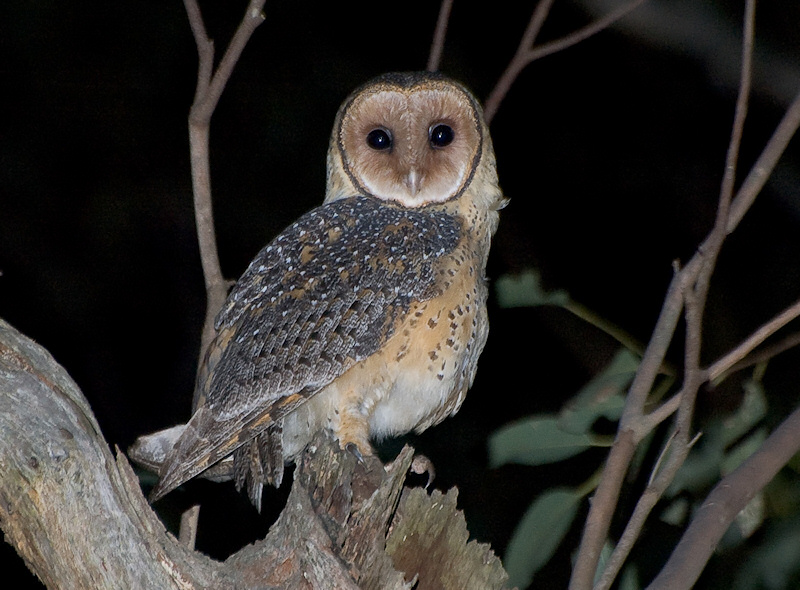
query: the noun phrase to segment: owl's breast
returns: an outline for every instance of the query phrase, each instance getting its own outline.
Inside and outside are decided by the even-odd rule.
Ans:
[[[381,354],[382,371],[386,376],[384,391],[376,401],[370,417],[370,433],[375,438],[399,435],[412,431],[421,432],[458,411],[475,376],[478,358],[484,347],[489,332],[486,308],[487,292],[480,260],[457,250],[440,271],[443,291],[440,296],[414,305]]]
[[[379,439],[427,429],[453,414],[459,409],[476,374],[477,362],[486,342],[488,331],[486,304],[488,292],[484,276],[488,241],[467,231],[461,231],[452,247],[435,259],[418,252],[419,246],[410,240],[408,250],[398,246],[392,256],[413,275],[416,264],[427,263],[425,287],[415,286],[415,297],[407,298],[402,311],[388,315],[380,332],[384,336],[376,350],[350,367],[283,420],[283,444],[286,458],[294,458],[319,428],[327,428],[343,443],[355,442],[362,451],[367,447],[366,438]],[[380,258],[382,268],[392,262]],[[454,227],[464,228],[465,224],[459,221]]]

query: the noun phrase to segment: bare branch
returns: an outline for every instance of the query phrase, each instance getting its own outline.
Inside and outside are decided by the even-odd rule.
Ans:
[[[748,355],[721,374],[721,379],[733,373],[749,367],[767,362],[776,356],[790,349],[800,345],[800,333],[795,333],[786,337],[773,345],[768,346],[761,350]]]
[[[197,46],[201,73],[198,77],[199,84],[190,116],[198,122],[209,121],[225,87],[240,56],[255,29],[264,21],[263,8],[266,0],[251,0],[245,14],[223,56],[216,70],[213,72],[213,42],[208,38],[196,0],[184,0],[185,5]]]
[[[748,503],[800,449],[800,407],[788,416],[757,450],[734,471],[718,483],[695,514],[694,518],[663,569],[648,587],[648,590],[679,590],[692,588],[721,538],[736,516]]]
[[[791,335],[774,345],[756,354],[750,353],[768,338],[800,315],[800,299],[793,304],[764,324],[732,350],[704,370],[704,381],[717,382],[733,372],[766,361],[783,352],[800,344],[800,333]],[[651,412],[643,417],[638,439],[639,441],[678,409],[684,389],[682,388],[667,401]]]
[[[591,588],[602,549],[614,514],[624,478],[635,452],[637,442],[632,431],[620,429],[606,461],[598,486],[592,498],[589,512],[584,525],[584,529],[569,585],[570,590],[578,590]]]
[[[646,521],[655,506],[671,483],[685,459],[691,444],[677,450],[678,456],[672,448],[676,433],[668,439],[651,475],[651,480],[639,498],[629,519],[611,555],[606,563],[600,578],[593,590],[606,590],[610,588],[639,536]],[[669,458],[664,463],[664,468],[660,469],[662,459],[669,453]]]
[[[528,53],[528,63],[568,48],[604,30],[629,13],[644,2],[646,0],[634,0],[628,4],[620,7],[594,22],[564,37],[535,48]]]
[[[199,61],[196,91],[189,117],[190,152],[196,225],[207,296],[206,314],[201,344],[201,358],[213,336],[213,320],[224,302],[228,285],[223,276],[220,266],[216,242],[211,191],[209,147],[210,119],[234,67],[253,32],[263,20],[262,8],[266,0],[251,0],[245,14],[216,70],[213,69],[214,45],[207,35],[200,10],[196,0],[183,0],[197,47]]]
[[[681,389],[668,400],[649,413],[642,417],[640,430],[641,434],[646,435],[670,416],[675,413],[680,405],[683,390]]]
[[[449,21],[453,0],[442,0],[435,30],[432,44],[426,69],[428,71],[439,71],[444,43]]]
[[[754,201],[760,192],[789,143],[800,125],[800,94],[798,94],[792,102],[758,159],[743,182],[732,203],[728,223],[728,234],[734,230]]]
[[[707,380],[715,381],[742,360],[753,350],[773,334],[800,315],[800,299],[763,325],[728,353],[706,369]]]
[[[496,84],[485,103],[484,114],[487,123],[491,122],[503,100],[516,79],[523,69],[533,61],[572,46],[586,39],[608,27],[644,2],[644,0],[634,0],[611,12],[606,16],[564,37],[538,47],[534,47],[535,40],[552,6],[554,0],[541,0],[535,9],[514,56]]]
[[[210,121],[220,97],[244,48],[253,32],[264,20],[262,9],[266,0],[251,0],[242,21],[238,27],[215,72],[213,67],[214,53],[214,43],[208,36],[197,0],[183,0],[198,52],[198,70],[196,92],[189,116],[189,141],[195,218],[200,254],[206,289],[206,311],[201,339],[200,356],[201,362],[214,335],[214,321],[225,300],[229,284],[222,274],[217,248],[211,189],[209,143]],[[199,509],[196,505],[182,516],[180,536],[190,547],[194,547]],[[199,399],[196,391],[192,401],[192,409],[196,409]]]
[[[700,368],[700,356],[704,311],[711,280],[718,256],[728,232],[728,218],[733,194],[738,156],[747,112],[751,79],[752,57],[755,20],[755,0],[747,0],[745,9],[742,51],[741,78],[721,187],[715,225],[705,241],[700,246],[696,255],[701,257],[702,263],[694,284],[685,292],[686,322],[684,385],[675,425],[678,446],[689,445],[696,395],[707,376]]]
[[[736,170],[736,163],[747,106],[751,75],[751,59],[754,24],[754,1],[749,0],[745,18],[741,81],[714,227],[687,265],[676,273],[670,286],[659,318],[636,375],[631,385],[620,422],[617,439],[609,454],[609,459],[591,506],[570,582],[571,590],[591,589],[600,552],[608,533],[610,518],[617,504],[623,479],[632,456],[627,439],[631,435],[637,444],[645,432],[655,425],[654,416],[643,416],[644,404],[653,385],[657,370],[674,335],[681,309],[686,315],[686,331],[684,357],[684,382],[681,392],[658,410],[655,419],[662,419],[678,405],[672,452],[662,472],[641,498],[629,523],[620,549],[610,568],[618,570],[636,538],[646,517],[685,459],[692,443],[691,425],[696,395],[706,376],[700,367],[703,316],[711,277],[722,245],[729,232],[729,216]],[[606,570],[600,587],[609,587],[616,571]],[[624,466],[611,463],[621,460],[627,461]],[[619,478],[605,485],[609,478]],[[618,444],[625,449],[617,452]]]
[[[484,117],[487,123],[490,124],[500,104],[521,71],[528,64],[527,53],[531,50],[537,36],[555,0],[541,0],[536,6],[526,29],[521,39],[516,52],[485,102],[484,109]]]

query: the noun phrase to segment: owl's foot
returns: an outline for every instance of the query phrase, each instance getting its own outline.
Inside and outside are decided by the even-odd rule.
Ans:
[[[373,455],[373,451],[369,441],[369,424],[366,418],[358,411],[349,411],[345,409],[340,412],[340,420],[334,433],[339,443],[341,449],[350,453],[357,459],[359,464],[365,464],[365,459]]]
[[[417,475],[426,475],[427,479],[424,488],[427,490],[435,478],[435,470],[432,461],[424,455],[420,454],[414,455],[409,471]]]

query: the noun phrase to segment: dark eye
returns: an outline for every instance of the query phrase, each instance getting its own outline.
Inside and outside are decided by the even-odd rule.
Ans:
[[[439,124],[431,129],[429,141],[432,147],[439,148],[449,145],[454,140],[455,134],[453,130],[450,126],[443,124]]]
[[[381,128],[376,128],[368,133],[367,138],[367,144],[372,148],[376,150],[386,150],[392,148],[392,137],[388,130]]]

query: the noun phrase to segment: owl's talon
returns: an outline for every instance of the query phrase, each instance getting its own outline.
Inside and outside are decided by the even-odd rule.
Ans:
[[[364,458],[361,452],[356,443],[350,442],[345,445],[345,449],[349,452],[356,458],[359,463],[363,465],[365,463]]]

